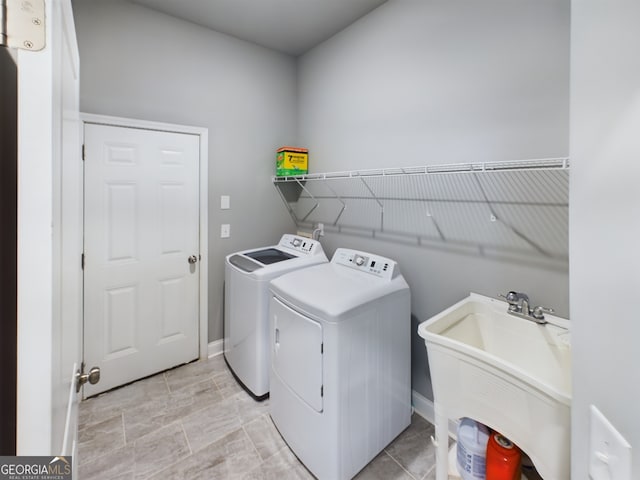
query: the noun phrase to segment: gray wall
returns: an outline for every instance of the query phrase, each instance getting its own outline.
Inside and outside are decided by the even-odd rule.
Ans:
[[[315,172],[386,167],[568,156],[569,98],[569,0],[485,0],[480,3],[456,0],[392,0],[300,58],[298,92],[299,144],[310,148],[310,170]],[[382,254],[398,260],[412,290],[413,327],[474,291],[489,296],[512,289],[528,292],[535,303],[554,307],[561,316],[568,316],[568,265],[532,266],[526,263],[498,261],[476,255],[464,255],[336,234],[327,234],[323,243],[330,254],[337,246],[348,246]],[[424,345],[415,334],[413,341],[413,388],[432,399]]]
[[[269,179],[273,171],[273,151],[281,144],[290,144],[298,126],[297,143],[311,149],[310,171],[538,158],[568,156],[569,0],[487,0],[477,4],[456,0],[392,0],[297,60],[120,0],[104,1],[74,0],[82,68],[81,103],[82,111],[209,127],[210,137],[210,297],[209,341],[222,338],[222,308],[223,256],[232,251],[274,242],[293,227]],[[329,254],[342,245],[383,254],[398,260],[412,288],[413,327],[473,291],[491,296],[512,289],[529,292],[534,302],[555,307],[561,316],[569,316],[567,265],[543,266],[408,246],[330,233],[322,241]],[[414,389],[432,399],[425,351],[419,337],[413,336]],[[232,239],[219,240],[219,223],[232,223]],[[219,194],[232,195],[232,210],[219,211]]]
[[[74,0],[82,66],[81,102],[83,111],[205,126],[210,128],[211,263],[210,340],[221,338],[222,256],[229,251],[272,242],[291,225],[268,179],[273,169],[271,150],[290,141],[295,129],[295,88],[299,88],[299,144],[311,147],[311,171],[319,171],[568,155],[569,1],[485,1],[481,2],[393,0],[298,60],[300,80],[296,87],[296,65],[291,58],[126,3]],[[636,93],[640,78],[637,62],[640,35],[633,22],[640,14],[637,2],[615,0],[613,4],[590,0],[572,1],[572,62],[571,316],[574,321],[573,478],[587,478],[589,404],[595,404],[633,445],[640,442],[640,390],[633,375],[640,327],[624,299],[633,298],[639,289],[636,240],[640,234],[637,190],[640,114]],[[561,315],[569,315],[567,270],[540,268],[329,233],[323,242],[330,254],[338,246],[361,248],[397,258],[413,290],[414,326],[473,291],[490,295],[513,288],[528,291],[536,301],[556,307]],[[414,337],[414,388],[430,397],[423,343]],[[217,208],[220,194],[232,194],[232,211],[220,212]],[[232,240],[218,239],[219,223],[232,223]],[[640,458],[635,457],[632,471],[640,473]]]
[[[296,119],[296,66],[294,58],[119,0],[74,0],[73,4],[81,61],[81,110],[86,112],[205,127],[209,128],[209,341],[222,338],[222,298],[224,274],[224,256],[233,251],[275,243],[284,232],[292,229],[291,220],[270,180],[275,170],[275,151],[279,146],[294,143]],[[220,239],[220,223],[231,223],[231,239]],[[231,210],[219,210],[221,194],[231,195]]]
[[[640,290],[640,255],[638,249],[640,234],[640,191],[637,186],[640,179],[640,95],[640,66],[637,61],[640,54],[640,2],[625,0],[573,0],[572,5],[571,70],[571,154],[573,162],[570,205],[571,263],[571,308],[573,321],[572,479],[588,479],[589,439],[589,405],[595,405],[636,450],[640,443],[640,382],[638,377],[640,324],[633,300]],[[632,454],[632,472],[629,478],[640,478],[640,455]]]

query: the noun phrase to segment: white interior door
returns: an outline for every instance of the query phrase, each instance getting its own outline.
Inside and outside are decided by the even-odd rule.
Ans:
[[[89,396],[198,358],[199,344],[199,139],[198,135],[85,123],[85,269],[84,356],[86,365],[101,367],[101,381],[95,385],[85,385],[84,396]]]
[[[17,455],[74,455],[77,433],[77,396],[75,388],[75,374],[80,362],[82,273],[79,260],[82,249],[82,164],[80,155],[79,82],[79,58],[70,0],[45,1],[46,46],[40,51],[17,50],[18,82],[18,293]],[[28,1],[21,6],[28,11],[32,6]]]

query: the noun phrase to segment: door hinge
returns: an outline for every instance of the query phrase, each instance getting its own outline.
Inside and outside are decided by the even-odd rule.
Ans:
[[[85,144],[83,144],[82,147],[82,151],[81,155],[82,157],[82,161],[86,160],[85,159]]]
[[[321,343],[321,350],[320,348],[321,352],[319,353],[323,354],[324,353],[323,348],[323,343]]]
[[[0,0],[0,45],[15,48],[32,51],[37,51],[42,50],[45,46],[45,5],[44,0]]]
[[[81,267],[83,271],[85,267],[85,255],[83,252],[81,255]]]
[[[325,396],[323,394],[323,384],[321,387],[321,393],[320,391],[321,397]]]

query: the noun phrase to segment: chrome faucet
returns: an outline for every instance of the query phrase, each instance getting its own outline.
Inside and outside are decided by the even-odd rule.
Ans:
[[[544,324],[548,323],[544,317],[544,313],[554,313],[554,310],[550,308],[540,306],[530,307],[529,298],[527,294],[513,291],[509,291],[506,295],[499,294],[499,296],[505,299],[509,305],[508,310],[509,314],[522,318],[533,321],[539,324]]]

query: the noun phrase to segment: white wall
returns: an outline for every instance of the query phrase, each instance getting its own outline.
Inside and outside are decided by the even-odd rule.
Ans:
[[[640,360],[640,321],[634,301],[640,291],[640,254],[638,249],[640,234],[640,98],[640,29],[640,2],[626,0],[573,0],[572,5],[571,69],[571,140],[572,174],[570,208],[570,236],[571,307],[573,323],[573,338],[572,479],[588,479],[589,405],[594,404],[636,449],[640,444],[640,379],[637,371]],[[633,453],[633,472],[630,478],[640,478],[640,456]]]
[[[81,62],[81,110],[86,112],[205,127],[209,128],[209,341],[222,338],[222,299],[225,255],[234,251],[275,243],[282,234],[293,229],[290,219],[270,180],[275,170],[275,151],[279,146],[294,143],[296,119],[296,66],[293,58],[156,12],[121,0],[73,0]],[[220,239],[220,223],[231,223],[231,239]],[[231,195],[231,210],[219,210],[221,194]]]
[[[312,150],[312,171],[331,171],[348,169],[550,157],[568,154],[568,116],[569,0],[484,0],[480,2],[457,0],[391,0],[373,12],[301,58],[299,70],[299,141]]]
[[[485,0],[478,2],[455,0],[391,0],[299,59],[298,110],[300,144],[310,148],[310,170],[315,172],[384,167],[539,158],[568,155],[569,65],[569,0]],[[323,243],[330,254],[337,246],[349,246],[382,254],[397,259],[412,289],[413,332],[418,324],[473,291],[491,296],[513,289],[529,293],[533,303],[555,307],[561,316],[569,315],[567,264],[541,268],[524,262],[498,261],[476,255],[463,255],[329,233]],[[413,334],[413,388],[432,399],[424,344]]]

